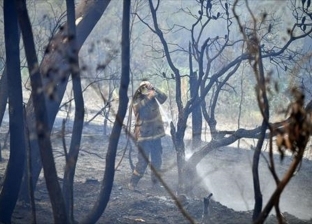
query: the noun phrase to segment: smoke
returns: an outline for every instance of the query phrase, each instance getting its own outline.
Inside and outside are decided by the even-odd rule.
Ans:
[[[170,123],[172,122],[172,118],[170,118],[167,112],[165,112],[163,105],[159,103],[160,102],[156,99],[158,98],[155,98],[157,103],[158,103],[161,116],[162,116],[163,124],[164,122],[165,133],[168,135],[170,135]]]
[[[233,148],[228,147],[221,150],[217,150],[207,155],[196,168],[200,177],[204,179],[204,182],[208,191],[213,193],[214,200],[219,202],[224,205],[237,211],[243,211],[252,210],[254,206],[254,195],[252,177],[251,164],[253,153],[253,151]],[[312,195],[310,191],[312,185],[312,181],[306,173],[311,173],[312,167],[312,162],[306,160],[297,176],[293,177],[289,184],[287,186],[281,197],[280,206],[282,212],[287,212],[301,219],[308,219],[312,218],[311,209],[312,211]],[[264,159],[260,159],[259,172],[261,185],[261,189],[263,196],[263,204],[266,204],[275,188],[275,183]],[[279,171],[280,177],[286,170],[290,162],[291,158],[281,164],[279,158],[277,157],[276,162],[276,166]]]

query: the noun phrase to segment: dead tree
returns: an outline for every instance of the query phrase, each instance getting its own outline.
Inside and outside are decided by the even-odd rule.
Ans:
[[[203,212],[202,217],[201,224],[209,224],[211,223],[210,218],[209,210],[210,200],[213,195],[211,192],[207,197],[204,197],[203,202]]]
[[[54,220],[57,223],[67,223],[67,217],[63,197],[58,197],[62,194],[58,179],[53,156],[52,147],[50,139],[50,134],[46,106],[45,108],[44,92],[39,90],[43,88],[43,87],[38,64],[30,21],[27,10],[26,2],[22,0],[16,0],[15,3],[18,16],[19,25],[21,29],[27,62],[30,76],[32,89],[35,93],[32,96],[32,100],[34,104],[35,120],[36,130],[35,132],[38,139],[38,143],[43,166],[46,183],[53,210]]]
[[[3,9],[5,30],[6,65],[8,75],[3,78],[7,80],[7,92],[9,100],[9,114],[10,122],[9,120],[10,138],[10,155],[0,195],[0,223],[11,223],[11,217],[17,201],[24,169],[25,155],[25,145],[23,109],[22,89],[21,82],[21,74],[19,64],[20,64],[19,43],[19,36],[17,14],[13,1],[5,0]]]
[[[42,76],[44,85],[52,87],[52,90],[49,95],[45,100],[46,106],[48,109],[48,118],[49,130],[51,131],[57,113],[67,85],[69,74],[69,67],[68,60],[63,60],[64,55],[61,53],[69,49],[68,41],[62,41],[68,37],[66,24],[51,40],[48,46],[43,59],[40,65],[40,69]],[[76,15],[77,25],[76,30],[77,36],[76,43],[78,52],[88,36],[106,9],[111,0],[96,1],[94,0],[86,0],[88,1],[83,1],[76,7]],[[37,139],[33,137],[30,141],[31,154],[33,163],[32,162],[33,172],[33,185],[35,188],[42,167]],[[34,118],[33,101],[30,99],[27,104],[26,109],[26,118],[30,133],[34,133],[35,128],[34,125]],[[24,201],[29,201],[28,195],[27,178],[24,178],[22,186],[21,197]],[[57,87],[54,85],[48,85],[54,81],[48,79],[50,77],[59,77]],[[51,87],[50,89],[46,87],[46,89],[51,90]]]
[[[129,100],[128,97],[128,88],[130,81],[130,24],[130,18],[131,0],[124,0],[123,3],[122,35],[122,41],[121,64],[122,67],[119,94],[119,99],[120,99],[117,113],[115,119],[111,134],[109,139],[109,143],[106,156],[106,161],[105,170],[103,178],[101,185],[101,189],[97,200],[90,213],[85,216],[81,223],[95,223],[99,219],[106,207],[109,201],[111,190],[112,190],[115,172],[115,162],[118,142],[123,126],[123,121],[125,117]]]
[[[66,157],[66,162],[64,174],[63,191],[63,195],[68,218],[71,223],[75,223],[74,216],[74,192],[73,194],[74,186],[74,178],[75,170],[79,152],[82,133],[84,118],[84,102],[82,92],[80,74],[80,70],[78,57],[78,53],[76,41],[77,35],[76,36],[75,13],[75,7],[74,2],[70,0],[66,0],[67,11],[68,37],[68,42],[69,47],[66,53],[65,57],[68,61],[70,68],[69,70],[71,74],[72,78],[74,96],[75,106],[75,114],[72,135],[70,147],[68,153],[66,152],[65,159]]]

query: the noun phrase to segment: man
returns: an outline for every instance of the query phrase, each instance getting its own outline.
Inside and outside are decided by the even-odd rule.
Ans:
[[[148,163],[147,158],[148,160],[150,156],[151,165],[156,169],[154,170],[159,171],[162,163],[162,154],[161,137],[165,136],[165,132],[163,123],[159,108],[159,104],[158,103],[162,104],[167,100],[167,95],[158,89],[153,87],[151,83],[147,81],[143,81],[138,88],[134,94],[132,106],[136,120],[134,133],[137,144],[139,150],[138,155],[138,160],[134,170],[131,177],[129,185],[129,189],[134,190],[142,177],[147,167]],[[155,187],[159,186],[158,180],[153,171],[151,177],[152,182]]]

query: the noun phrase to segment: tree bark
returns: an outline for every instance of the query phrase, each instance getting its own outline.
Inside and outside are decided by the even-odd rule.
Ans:
[[[8,92],[7,77],[7,70],[5,65],[5,67],[2,76],[0,80],[0,126],[1,126],[6,108],[8,96]],[[0,144],[0,163],[2,160],[2,148]]]
[[[261,129],[260,137],[258,140],[256,148],[254,154],[252,168],[254,191],[255,204],[252,218],[254,222],[261,213],[263,200],[262,195],[260,184],[259,175],[259,162],[261,151],[265,137],[269,122],[269,104],[266,92],[266,83],[262,59],[261,48],[259,44],[257,53],[258,53],[257,61],[255,61],[254,70],[255,74],[258,74],[259,77],[257,85],[257,94],[260,98],[262,103],[258,102],[259,108],[262,112],[263,118]]]
[[[195,104],[197,104],[197,105],[193,107],[192,114],[192,146],[193,150],[194,150],[199,147],[201,143],[202,125],[202,117],[201,104],[196,102],[200,101],[200,100],[198,96],[198,88],[196,88],[197,84],[197,82],[196,73],[190,76],[190,88],[191,98],[194,99],[198,99],[196,100],[195,100]]]
[[[0,126],[2,123],[3,119],[6,108],[8,96],[8,92],[7,75],[7,66],[5,66],[3,73],[0,80]]]
[[[74,223],[74,200],[73,187],[75,171],[76,166],[79,152],[82,132],[84,119],[84,104],[81,85],[79,64],[77,47],[76,46],[76,36],[75,13],[75,8],[73,0],[66,0],[67,10],[68,31],[69,43],[70,46],[66,56],[70,65],[70,71],[72,75],[73,91],[74,95],[75,107],[75,115],[71,143],[69,151],[66,157],[66,164],[64,174],[63,190],[63,194],[64,200],[70,223]]]
[[[46,105],[48,113],[48,119],[49,129],[51,130],[62,99],[66,88],[69,75],[68,70],[68,65],[67,60],[63,61],[63,55],[61,55],[57,49],[49,48],[48,49],[41,63],[40,68],[43,80],[43,83],[48,83],[48,77],[58,76],[60,71],[64,71],[64,76],[57,85],[55,100],[46,100]],[[80,2],[76,9],[76,22],[78,18],[80,21],[76,26],[77,39],[76,40],[77,51],[79,51],[86,39],[93,29],[101,17],[111,0],[103,0],[99,1],[95,0],[85,0]],[[33,182],[33,186],[35,187],[42,167],[39,151],[38,143],[36,137],[30,138],[30,144],[32,155]],[[69,47],[68,42],[63,43],[63,38],[67,36],[65,32],[67,29],[65,25],[65,28],[59,31],[52,40],[48,46],[58,46],[58,48],[67,51]],[[32,100],[30,99],[27,104],[27,109],[26,107],[27,114],[26,116],[30,134],[33,135],[35,129],[34,125],[34,113]],[[27,202],[29,199],[27,195],[28,190],[27,185],[27,178],[24,178],[22,187],[21,198]]]
[[[194,150],[198,147],[199,147],[201,142],[202,126],[202,118],[201,107],[199,103],[198,104],[198,105],[193,108],[192,115],[192,149]],[[190,76],[189,80],[190,86],[190,93],[191,99],[197,98],[199,101],[198,96],[198,82],[197,73],[193,71],[192,54],[191,42],[190,44],[189,42],[189,60]]]
[[[266,121],[263,121],[261,128],[260,138],[258,140],[257,145],[254,152],[252,166],[253,183],[254,191],[254,197],[255,201],[253,214],[252,219],[254,221],[256,220],[261,212],[262,208],[263,201],[261,189],[260,185],[259,172],[259,163],[261,151],[265,137],[267,126]]]
[[[45,180],[53,210],[54,222],[57,223],[67,223],[67,218],[64,201],[62,195],[60,186],[58,182],[57,171],[56,171],[50,138],[50,133],[48,123],[47,109],[45,103],[42,81],[38,65],[31,25],[26,6],[25,0],[15,0],[18,17],[19,25],[21,29],[25,51],[30,77],[32,90],[33,90],[32,98],[34,105],[36,128],[36,135],[38,139],[39,148],[43,166]]]
[[[6,54],[6,65],[8,77],[7,78],[9,102],[9,115],[10,119],[9,123],[10,135],[10,154],[2,189],[0,195],[0,223],[10,223],[12,214],[17,201],[23,174],[25,158],[25,146],[23,112],[23,104],[21,80],[19,52],[19,37],[17,15],[13,0],[5,0],[3,9],[4,15],[5,42]]]
[[[81,223],[95,223],[100,217],[108,204],[113,184],[115,171],[115,165],[116,153],[119,139],[122,128],[123,121],[127,111],[127,106],[129,101],[128,96],[128,88],[130,80],[129,76],[130,76],[130,25],[130,0],[124,0],[123,5],[122,35],[122,54],[121,56],[122,70],[119,93],[119,97],[120,101],[114,124],[112,130],[109,140],[108,150],[106,156],[106,163],[104,175],[100,192],[98,199],[93,208],[91,212],[83,219]]]

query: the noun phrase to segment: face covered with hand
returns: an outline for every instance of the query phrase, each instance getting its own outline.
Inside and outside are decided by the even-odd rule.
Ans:
[[[149,92],[149,91],[153,90],[153,87],[151,83],[147,81],[144,81],[140,83],[140,90],[143,95],[147,95]]]

